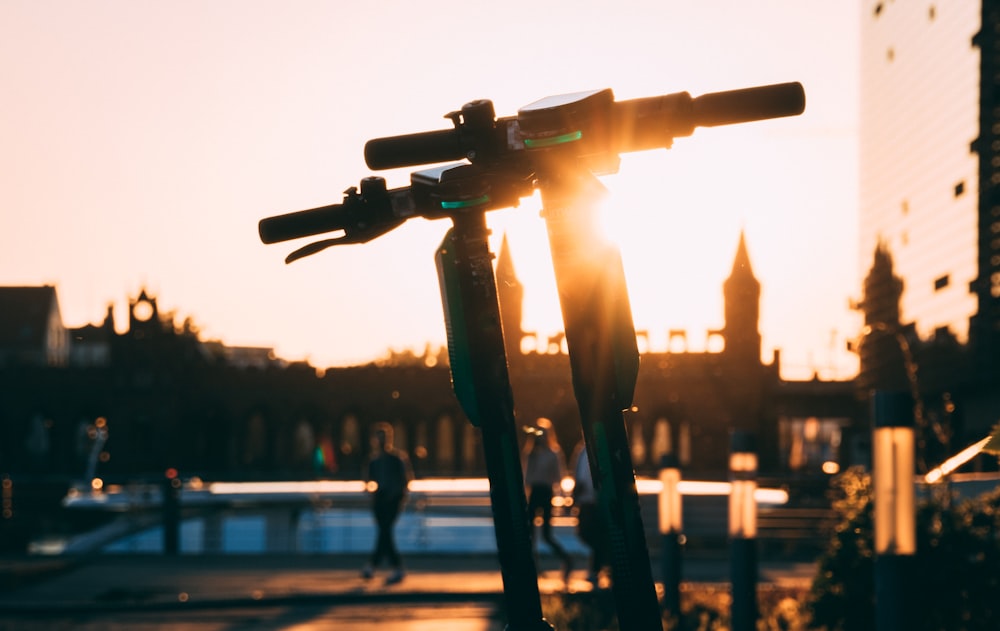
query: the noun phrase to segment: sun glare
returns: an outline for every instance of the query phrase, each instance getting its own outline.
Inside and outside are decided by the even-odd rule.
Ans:
[[[621,173],[607,178],[608,195],[602,206],[602,224],[606,237],[621,249],[636,328],[648,332],[648,346],[655,351],[665,350],[670,342],[668,331],[686,330],[685,349],[693,351],[707,350],[713,342],[707,332],[722,325],[722,284],[735,251],[739,226],[715,221],[698,210],[705,204],[697,195],[711,186],[702,175],[688,173],[683,186],[675,186],[662,156],[649,155],[624,160]]]
[[[664,159],[665,150],[623,156],[621,172],[600,178],[607,192],[598,205],[598,230],[621,251],[635,326],[642,336],[644,350],[661,352],[667,349],[670,331],[686,330],[682,349],[694,352],[713,350],[714,338],[707,332],[720,328],[723,322],[722,284],[729,271],[739,238],[740,223],[723,210],[709,212],[705,210],[714,175],[701,173],[681,160]],[[545,223],[540,214],[542,207],[540,194],[523,200],[520,209],[489,214],[492,251],[498,255],[504,235],[507,236],[515,271],[525,290],[523,328],[538,335],[534,348],[545,348],[545,339],[563,329]],[[679,165],[681,173],[673,173]]]

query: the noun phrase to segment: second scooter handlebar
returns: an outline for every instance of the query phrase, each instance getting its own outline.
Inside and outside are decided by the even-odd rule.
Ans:
[[[533,135],[557,134],[560,130],[539,128],[537,120],[527,120],[526,116],[544,110],[545,122],[567,118],[575,119],[584,135],[612,133],[612,143],[606,149],[614,154],[670,146],[672,138],[690,135],[696,127],[708,127],[799,115],[805,110],[805,95],[801,83],[791,82],[705,94],[693,98],[686,92],[618,101],[614,101],[610,89],[586,93],[585,99],[575,99],[576,95],[549,97],[532,105],[552,102],[552,106],[526,107],[515,117],[492,119],[492,103],[480,100],[466,105],[462,111],[489,112],[490,117],[479,115],[467,122],[457,117],[455,128],[371,139],[366,143],[364,153],[367,166],[377,170],[466,159],[474,162],[483,157],[491,158],[524,149],[524,131],[531,127]]]

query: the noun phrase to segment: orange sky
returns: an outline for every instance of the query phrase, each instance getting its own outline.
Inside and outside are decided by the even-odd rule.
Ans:
[[[849,377],[857,362],[843,347],[860,327],[847,302],[860,294],[856,252],[857,4],[770,0],[760,2],[576,1],[481,3],[421,2],[203,2],[95,1],[84,3],[7,0],[0,4],[0,85],[4,85],[0,141],[0,285],[56,284],[68,327],[99,321],[111,301],[123,317],[125,299],[145,285],[181,318],[191,316],[206,336],[234,344],[274,346],[281,356],[325,366],[366,362],[394,349],[443,344],[445,338],[433,254],[449,224],[417,219],[370,244],[336,248],[286,267],[282,258],[299,243],[263,246],[256,235],[261,217],[340,201],[343,190],[370,174],[361,152],[369,138],[448,127],[443,115],[472,99],[491,98],[502,117],[546,95],[609,87],[619,99],[682,91],[693,94],[797,80],[806,87],[807,112],[796,118],[699,131],[664,151],[625,155],[620,174],[602,178],[611,191],[609,228],[622,246],[636,326],[650,330],[654,349],[662,347],[667,329],[688,328],[692,350],[700,350],[705,331],[723,325],[721,291],[742,229],[763,291],[761,311],[765,358],[781,347],[785,377]],[[562,328],[537,200],[528,200],[520,208],[490,213],[495,243],[508,233],[517,270],[526,286],[525,328],[548,336]],[[391,187],[407,184],[409,169],[384,173]]]

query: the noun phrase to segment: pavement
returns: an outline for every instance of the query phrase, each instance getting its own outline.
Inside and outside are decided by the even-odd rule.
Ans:
[[[0,558],[0,631],[312,631],[316,630],[363,631],[380,628],[396,631],[507,631],[503,586],[496,554],[427,554],[405,556],[406,577],[397,584],[386,585],[387,568],[366,581],[360,574],[367,556],[357,554],[205,555],[94,555]],[[578,557],[568,585],[563,582],[557,559],[540,554],[538,582],[544,605],[547,593],[586,598],[593,587],[585,579],[585,558]],[[683,572],[686,583],[728,583],[729,562],[724,554],[685,555]],[[816,571],[813,563],[763,560],[759,569],[761,584],[808,585]]]
[[[71,557],[22,557],[0,560],[0,616],[28,616],[134,610],[176,611],[197,609],[297,604],[500,602],[504,591],[496,555],[428,554],[405,557],[406,577],[397,584],[387,585],[388,568],[365,580],[359,572],[365,561],[364,555],[173,555],[104,555]],[[563,582],[556,559],[540,556],[539,588],[541,593],[585,592],[594,589],[584,576],[585,559],[578,557],[568,585]],[[808,585],[815,573],[815,563],[763,560],[758,578],[762,584]],[[705,553],[684,558],[685,582],[728,583],[729,562],[726,555]]]

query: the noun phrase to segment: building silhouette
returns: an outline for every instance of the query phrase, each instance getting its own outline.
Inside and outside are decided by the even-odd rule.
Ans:
[[[668,329],[669,344],[664,352],[646,351],[641,355],[633,408],[625,413],[635,467],[640,474],[653,475],[662,454],[674,453],[689,474],[712,478],[727,476],[729,430],[740,429],[757,433],[761,471],[768,475],[805,475],[837,470],[843,466],[867,461],[867,430],[863,430],[864,409],[856,396],[853,381],[784,381],[780,375],[780,352],[775,351],[770,363],[763,364],[759,320],[761,286],[753,271],[746,241],[741,233],[729,277],[723,282],[724,322],[722,328],[705,332],[710,341],[705,352],[687,351],[687,330]],[[497,270],[498,292],[516,406],[522,422],[542,416],[552,419],[565,450],[582,439],[568,361],[559,336],[524,344],[524,339],[538,336],[521,328],[522,288],[505,240],[498,255]]]
[[[267,348],[231,348],[219,341],[202,341],[190,320],[179,324],[159,310],[156,297],[143,290],[129,300],[128,321],[119,334],[111,306],[103,322],[66,331],[65,361],[48,361],[41,338],[34,340],[35,354],[18,356],[0,367],[0,471],[48,472],[81,479],[88,470],[106,478],[125,480],[174,468],[186,474],[218,479],[335,476],[356,478],[368,456],[368,427],[385,420],[395,426],[397,444],[410,453],[418,476],[485,475],[479,433],[466,419],[452,391],[445,349],[397,353],[367,365],[318,369],[307,364],[282,362]],[[746,242],[741,234],[730,274],[723,284],[725,307],[723,327],[706,333],[714,341],[705,352],[687,352],[685,331],[671,330],[672,345],[665,351],[642,353],[633,408],[625,413],[637,473],[654,476],[661,455],[674,452],[690,475],[722,479],[727,475],[728,431],[739,428],[757,433],[762,473],[770,475],[821,475],[864,456],[864,435],[856,435],[861,419],[852,381],[782,381],[779,352],[763,364],[759,326],[760,283],[754,275]],[[542,416],[552,419],[568,454],[582,437],[568,358],[559,335],[533,345],[521,343],[535,334],[521,328],[523,289],[505,240],[497,259],[498,290],[518,423],[529,425]],[[0,288],[1,311],[41,323],[54,319],[18,291]],[[26,293],[47,296],[49,306],[56,304],[54,287]],[[94,445],[98,422],[108,437],[97,449]]]
[[[856,345],[860,358],[859,388],[864,392],[874,388],[908,390],[914,394],[922,464],[931,465],[983,437],[1000,418],[1000,103],[1000,2],[967,0],[943,5],[869,1],[862,14],[861,42],[860,249],[863,290],[857,305],[866,324]],[[983,458],[982,466],[996,465]]]
[[[62,366],[68,362],[69,342],[67,332],[63,325],[56,290],[54,286],[24,287],[0,287],[0,305],[16,305],[16,308],[0,308],[0,366],[26,363],[41,366]]]

